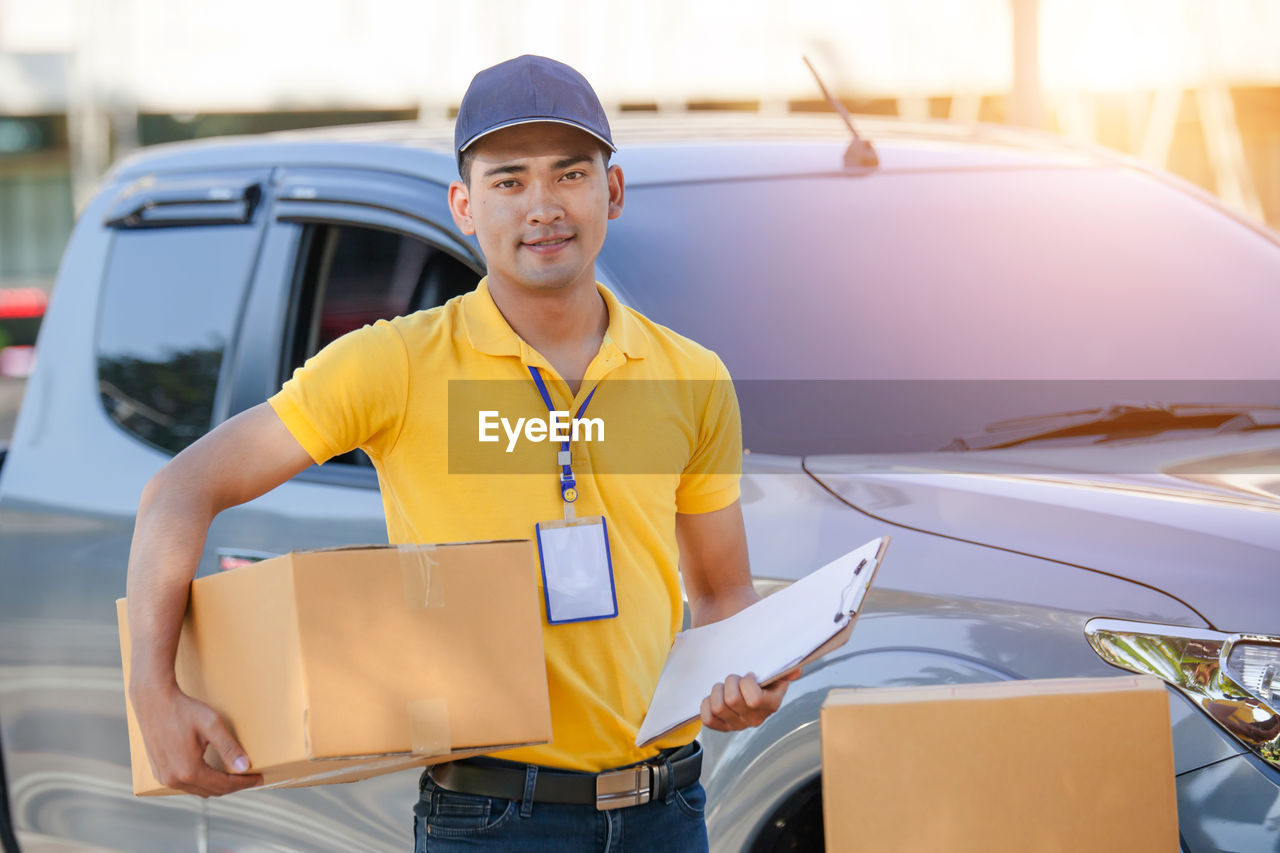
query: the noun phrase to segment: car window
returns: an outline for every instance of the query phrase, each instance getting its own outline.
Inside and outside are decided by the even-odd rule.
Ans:
[[[106,267],[99,312],[96,347],[98,384],[101,402],[111,419],[134,436],[163,451],[176,454],[210,429],[224,354],[233,336],[261,233],[256,226],[245,224],[201,227],[166,227],[116,231]]]
[[[440,305],[449,299],[473,289],[480,276],[450,254],[424,240],[397,232],[358,225],[329,223],[306,225],[301,243],[296,309],[288,338],[290,358],[282,382],[306,359],[340,336],[368,324]],[[368,465],[367,455],[358,450],[336,458],[336,462]]]
[[[744,399],[744,437],[754,450],[781,452],[878,452],[890,449],[935,450],[996,420],[1116,402],[1102,397],[1167,400],[1168,389],[1149,391],[1133,381],[1280,380],[1280,245],[1186,192],[1134,170],[1111,168],[938,172],[809,177],[630,187],[623,216],[611,224],[601,261],[642,312],[720,353],[740,388],[766,400],[752,412]],[[1203,388],[1174,396],[1173,402],[1196,402]]]

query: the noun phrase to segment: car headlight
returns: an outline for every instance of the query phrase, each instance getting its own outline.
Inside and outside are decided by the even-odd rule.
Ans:
[[[1241,638],[1231,649],[1227,661],[1227,670],[1236,682],[1273,709],[1280,698],[1280,644],[1265,644]]]
[[[1245,634],[1228,634],[1209,630],[1096,617],[1086,623],[1084,631],[1092,647],[1104,661],[1128,671],[1159,676],[1199,706],[1216,723],[1272,766],[1280,768],[1280,657],[1280,638]]]

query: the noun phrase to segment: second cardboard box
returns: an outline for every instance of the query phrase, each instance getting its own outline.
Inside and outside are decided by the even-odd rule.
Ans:
[[[948,851],[952,853],[1023,853],[1027,851],[1107,851],[1166,853],[1179,847],[1168,696],[1161,680],[1145,675],[1098,678],[1050,679],[929,687],[835,690],[828,695],[821,712],[823,798],[827,851]]]

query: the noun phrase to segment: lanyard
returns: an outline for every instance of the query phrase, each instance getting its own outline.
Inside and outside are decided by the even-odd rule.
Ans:
[[[560,482],[561,493],[564,504],[565,520],[571,521],[575,519],[576,515],[573,505],[578,496],[575,480],[571,465],[570,443],[566,440],[561,442],[561,449],[558,454],[558,463],[561,467]],[[529,365],[529,370],[548,409],[549,413],[555,411],[554,405],[538,369],[534,365]],[[578,410],[576,418],[581,418],[598,387],[598,383],[588,395]]]

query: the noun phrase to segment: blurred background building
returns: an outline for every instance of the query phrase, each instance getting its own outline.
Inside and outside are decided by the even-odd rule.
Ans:
[[[828,109],[800,57],[808,54],[851,111],[868,113],[1024,124],[1121,149],[1188,178],[1255,220],[1280,228],[1280,0],[631,0],[0,0],[0,288],[49,288],[78,207],[113,160],[136,147],[180,139],[329,124],[449,117],[474,71],[522,52],[558,57],[585,72],[612,110],[744,109],[766,113]]]

